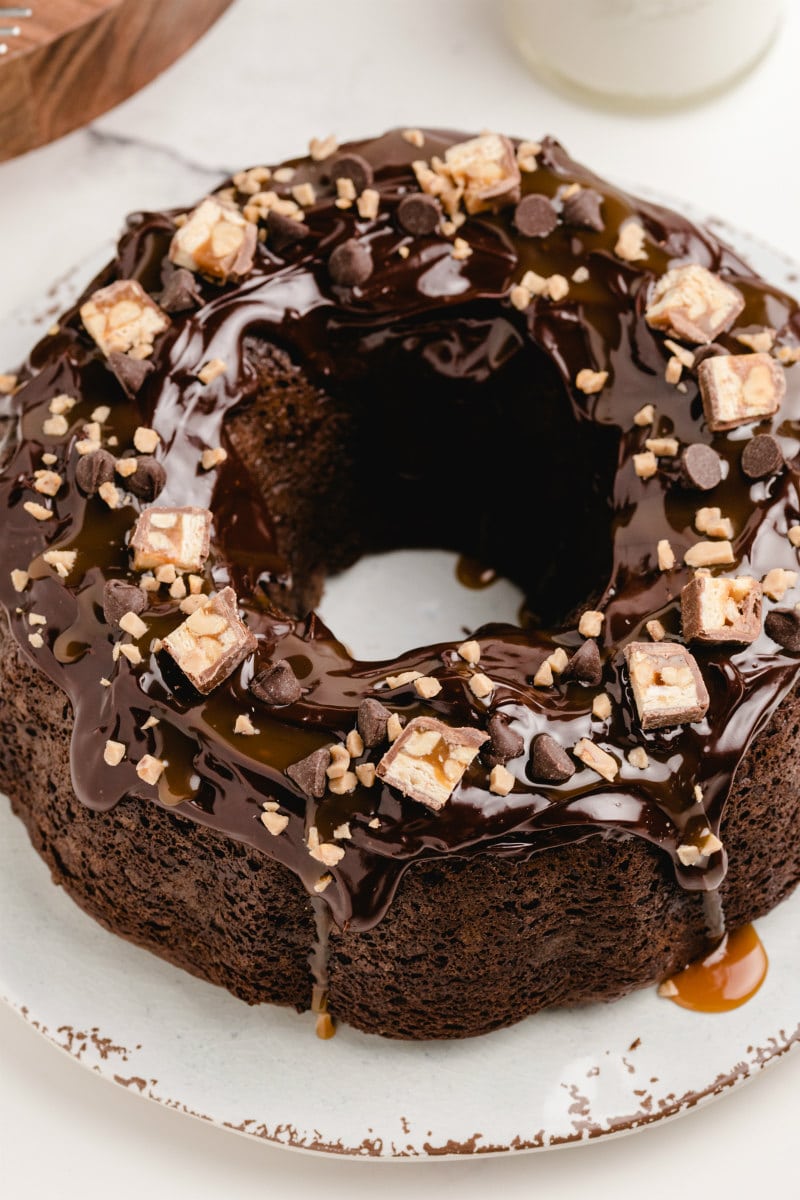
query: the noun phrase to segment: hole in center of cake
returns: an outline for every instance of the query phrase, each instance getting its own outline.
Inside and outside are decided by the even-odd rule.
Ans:
[[[488,621],[518,623],[524,594],[514,583],[491,572],[491,582],[476,579],[475,570],[464,570],[465,564],[454,552],[437,549],[404,549],[362,556],[353,566],[328,579],[318,609],[321,617],[356,658],[369,660],[394,657],[417,645],[460,640]],[[472,586],[464,586],[464,576],[473,580]]]
[[[387,658],[421,644],[452,640],[486,622],[520,622],[520,597],[525,599],[525,623],[553,628],[573,619],[575,611],[592,606],[612,574],[611,500],[620,432],[610,424],[586,420],[582,402],[575,402],[549,355],[521,338],[506,321],[401,325],[367,353],[361,341],[339,347],[335,372],[315,380],[283,350],[253,338],[245,345],[254,379],[254,399],[229,423],[227,435],[264,497],[275,536],[276,560],[285,564],[284,581],[267,590],[274,603],[299,617],[315,607],[332,630],[360,658]],[[456,561],[459,554],[513,583],[467,589],[456,581]]]

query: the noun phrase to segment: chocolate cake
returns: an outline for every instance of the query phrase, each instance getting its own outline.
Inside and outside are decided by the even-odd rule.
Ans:
[[[772,909],[800,880],[800,618],[797,587],[800,318],[796,302],[757,276],[727,245],[678,214],[624,194],[572,161],[558,143],[407,129],[357,143],[312,142],[309,157],[243,171],[190,211],[134,214],[108,267],[2,388],[0,782],[57,882],[104,926],[246,1000],[315,1009],[322,1034],[336,1017],[363,1030],[401,1038],[463,1037],[499,1028],[544,1007],[617,997],[676,973],[718,936]],[[521,625],[487,625],[459,643],[412,648],[393,662],[356,662],[313,612],[326,577],[366,552],[402,546],[442,546],[473,557],[516,580],[527,597]]]

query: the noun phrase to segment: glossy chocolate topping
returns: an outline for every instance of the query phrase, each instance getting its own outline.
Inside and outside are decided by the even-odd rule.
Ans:
[[[756,276],[729,248],[676,213],[630,198],[572,162],[555,141],[545,140],[521,191],[549,197],[560,222],[543,236],[526,236],[513,225],[513,206],[469,216],[459,230],[408,233],[395,217],[401,199],[420,192],[411,161],[440,155],[465,135],[428,131],[420,149],[395,132],[344,147],[370,167],[380,202],[374,218],[340,205],[325,162],[297,159],[292,181],[265,184],[282,195],[309,181],[316,194],[301,216],[305,232],[272,226],[244,280],[220,285],[197,277],[202,303],[171,314],[171,325],[156,339],[151,370],[131,401],[73,310],[31,354],[16,394],[4,400],[8,437],[0,488],[0,596],[21,649],[70,697],[75,712],[72,765],[75,793],[90,807],[106,811],[130,794],[212,827],[286,864],[312,890],[326,870],[333,878],[321,895],[337,925],[365,929],[381,918],[406,865],[422,858],[485,853],[521,858],[591,835],[643,837],[671,856],[684,888],[713,890],[725,875],[725,849],[690,867],[676,853],[705,826],[717,833],[733,775],[751,740],[796,680],[799,659],[762,632],[751,646],[692,646],[711,699],[703,721],[642,732],[632,699],[621,652],[628,641],[647,641],[646,622],[659,619],[671,640],[681,641],[680,591],[693,574],[682,555],[701,536],[692,528],[697,507],[714,504],[734,523],[732,576],[798,566],[786,529],[800,517],[796,455],[800,449],[800,367],[786,369],[788,392],[775,418],[712,435],[705,425],[694,369],[684,371],[682,389],[664,379],[671,351],[643,319],[649,288],[671,266],[697,261],[737,287],[745,309],[717,340],[728,352],[744,353],[736,332],[773,328],[776,349],[800,340],[797,304]],[[278,550],[267,503],[224,435],[225,415],[251,400],[257,384],[244,343],[253,338],[276,342],[321,387],[341,397],[371,397],[403,422],[403,390],[419,377],[433,411],[440,390],[460,411],[459,450],[473,438],[478,474],[443,445],[427,456],[425,424],[414,434],[464,522],[454,548],[496,565],[477,533],[484,490],[500,510],[504,493],[514,498],[507,524],[522,530],[519,577],[544,580],[526,627],[490,626],[477,632],[481,670],[495,685],[483,700],[468,687],[473,670],[451,644],[413,649],[393,663],[357,663],[314,614],[298,621],[267,600],[292,572]],[[111,406],[102,444],[118,455],[129,449],[137,425],[155,428],[167,482],[157,504],[208,507],[215,516],[205,590],[231,585],[260,648],[206,697],[195,692],[165,655],[147,649],[185,618],[164,588],[149,598],[141,666],[111,652],[122,635],[102,617],[103,584],[111,578],[135,582],[126,539],[145,503],[128,492],[116,510],[76,486],[74,444],[97,405]],[[510,795],[490,792],[487,753],[476,759],[444,808],[436,813],[379,782],[347,794],[308,799],[284,772],[313,750],[345,739],[368,695],[407,719],[423,715],[485,730],[492,713],[504,712],[526,748],[505,764],[515,779]],[[172,271],[167,259],[176,213],[132,216],[115,260],[89,291],[119,278],[137,279],[157,301]],[[601,686],[557,678],[552,688],[532,685],[543,658],[562,646],[570,655],[583,641],[567,612],[588,607],[603,611]],[[631,460],[655,434],[713,446],[722,459],[723,480],[708,493],[689,489],[677,458],[661,458],[654,477],[639,478]],[[546,731],[568,750],[586,737],[615,757],[620,773],[610,783],[582,763],[565,783],[534,783],[530,772],[529,743]],[[289,661],[303,688],[302,698],[280,709],[261,706],[247,689],[254,675],[279,659]],[[788,465],[770,478],[751,480],[741,471],[741,451],[755,433],[775,435]],[[511,411],[537,407],[538,422],[552,420],[553,442],[511,451],[500,399]],[[327,260],[350,238],[370,250],[371,274],[355,287],[333,282]],[[563,194],[575,182],[602,198],[603,230],[566,221]],[[524,311],[509,301],[510,290],[529,270],[570,283],[560,300],[538,295]],[[39,522],[22,505],[46,501],[31,488],[45,452],[64,480],[51,503],[55,518]],[[646,257],[630,262],[615,252],[620,226],[633,215],[644,225]],[[42,434],[50,400],[61,392],[77,398],[65,436]],[[425,701],[410,683],[388,690],[381,681],[408,669],[435,676],[442,690]],[[308,853],[309,827],[345,851],[328,869]],[[41,556],[53,548],[77,550],[76,565],[65,580]],[[140,780],[134,766],[147,753],[168,763],[156,787]],[[543,460],[569,458],[571,441],[581,450],[542,495]],[[263,800],[277,801],[289,825],[276,836],[261,823]],[[582,369],[609,372],[603,389],[586,395],[574,382]],[[200,450],[221,445],[230,453],[218,471],[198,469]],[[196,378],[199,366],[218,357],[226,367],[208,386]],[[659,571],[656,546],[668,538],[678,565]],[[127,747],[116,767],[103,761],[108,738]],[[591,702],[603,691],[611,698],[611,717],[594,717]],[[653,429],[634,424],[634,414],[649,403],[657,410]],[[259,732],[243,738],[232,731],[244,712]],[[625,756],[643,746],[649,765],[635,768]],[[11,570],[30,572],[22,593],[12,587]],[[376,763],[388,746],[383,743],[360,760]],[[458,236],[472,253],[452,253]],[[580,578],[584,596],[563,581]],[[518,504],[530,484],[530,506]]]

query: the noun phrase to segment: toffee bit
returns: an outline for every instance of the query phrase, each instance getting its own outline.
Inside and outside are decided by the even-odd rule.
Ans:
[[[475,666],[480,662],[481,652],[480,644],[475,640],[469,640],[458,646],[457,651],[458,655],[466,662],[470,665]]]
[[[489,791],[500,796],[506,796],[513,790],[515,779],[513,775],[506,767],[501,764],[497,764],[491,769],[489,783]]]
[[[370,788],[374,785],[376,778],[376,771],[374,763],[362,763],[355,766],[355,773],[360,784],[366,788]]]
[[[598,393],[605,385],[608,379],[609,375],[608,371],[598,371],[588,368],[583,368],[578,373],[575,379],[575,386],[585,394],[589,395]]]
[[[136,773],[138,777],[148,784],[155,785],[157,784],[166,767],[166,763],[162,760],[154,756],[147,754],[136,764]]]
[[[227,365],[224,360],[217,358],[213,358],[202,365],[197,372],[197,377],[203,384],[208,385],[226,373],[227,369]]]
[[[658,467],[656,456],[650,449],[632,456],[635,474],[641,479],[646,480],[652,477],[656,474]]]
[[[125,744],[115,740],[110,739],[105,742],[104,754],[103,756],[106,764],[113,767],[119,765],[125,757],[126,753],[126,748]]]
[[[619,764],[613,756],[586,738],[581,738],[575,746],[573,752],[576,757],[582,761],[585,765],[610,782],[614,781],[619,771]]]
[[[684,555],[684,562],[690,567],[707,567],[717,565],[730,565],[736,561],[729,539],[717,542],[701,541],[696,543],[687,550]]]
[[[480,699],[484,699],[490,696],[494,689],[494,683],[488,676],[479,672],[470,677],[468,686],[473,695]]]
[[[23,505],[24,510],[38,521],[44,522],[52,519],[54,515],[53,511],[36,502],[30,501],[26,501]]]
[[[209,471],[224,463],[228,457],[227,451],[221,447],[205,449],[202,453],[201,458],[201,465],[204,471]]]
[[[634,219],[626,222],[620,228],[614,250],[615,254],[626,261],[633,262],[639,261],[647,258],[647,252],[644,245],[645,241],[645,230],[639,221]]]
[[[659,571],[668,571],[673,569],[675,565],[675,555],[670,543],[667,539],[660,539],[657,544],[657,562]]]
[[[578,625],[578,630],[581,635],[586,638],[593,638],[597,637],[601,634],[605,617],[604,612],[597,610],[585,610],[581,615]]]
[[[134,431],[133,441],[135,449],[142,454],[150,455],[155,451],[161,441],[160,436],[154,429],[146,427],[140,426]]]
[[[259,730],[255,727],[248,713],[238,714],[235,721],[233,731],[235,735],[254,736],[258,734]]]
[[[263,811],[260,816],[261,822],[271,835],[277,836],[284,832],[289,823],[289,816],[270,811]],[[327,876],[329,882],[331,877]]]
[[[771,599],[778,601],[782,600],[786,592],[796,586],[799,572],[782,568],[773,568],[762,578],[762,590]]]

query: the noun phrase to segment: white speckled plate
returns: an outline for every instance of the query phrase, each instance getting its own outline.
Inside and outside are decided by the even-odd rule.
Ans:
[[[31,849],[23,827],[0,800],[0,995],[50,1040],[101,1076],[164,1105],[277,1145],[326,1153],[394,1159],[536,1150],[621,1134],[688,1111],[738,1085],[800,1044],[800,893],[758,924],[772,963],[766,982],[753,1001],[729,1014],[695,1015],[660,999],[652,989],[615,1003],[541,1014],[507,1030],[460,1043],[395,1043],[341,1028],[330,1042],[315,1039],[312,1018],[270,1008],[252,1009],[103,931],[51,884],[45,866]],[[518,598],[509,584],[467,594],[454,587],[452,555],[402,553],[364,562],[330,588],[322,610],[332,625],[363,654],[393,653],[388,629],[369,629],[369,642],[353,599],[365,574],[383,587],[401,614],[408,643],[451,637],[491,616],[513,619]],[[106,254],[50,295],[40,309],[0,332],[0,368],[12,365]],[[797,269],[751,238],[724,231],[769,278],[796,287]],[[402,593],[414,565],[413,595]]]

